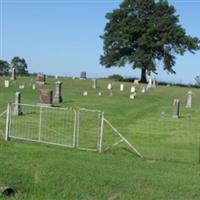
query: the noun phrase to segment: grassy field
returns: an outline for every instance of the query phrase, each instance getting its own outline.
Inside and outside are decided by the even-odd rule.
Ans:
[[[200,130],[199,126],[200,106],[200,93],[199,89],[191,89],[194,93],[193,100],[193,109],[185,109],[187,93],[190,88],[185,88],[160,86],[144,94],[141,93],[141,85],[137,85],[137,97],[133,101],[129,99],[130,83],[125,83],[125,91],[120,93],[119,88],[120,82],[114,82],[113,96],[111,98],[107,89],[107,85],[110,80],[98,80],[98,88],[93,90],[91,80],[75,80],[62,78],[64,103],[56,105],[60,107],[80,107],[105,111],[105,116],[143,155],[144,159],[139,158],[124,144],[115,147],[101,154],[81,151],[74,149],[14,140],[5,143],[1,138],[0,145],[0,185],[12,185],[17,189],[18,193],[13,199],[58,200],[66,199],[75,200],[83,199],[94,200],[99,199],[99,200],[158,199],[199,199],[200,194],[199,185],[200,180],[198,160],[199,150],[199,140]],[[0,78],[0,114],[4,111],[8,102],[14,102],[14,93],[21,90],[22,96],[22,103],[33,104],[37,104],[38,100],[38,90],[31,90],[31,84],[35,79],[30,77],[28,78],[18,78],[18,80],[11,83],[11,88],[3,88],[3,81],[6,78]],[[179,120],[172,120],[172,103],[174,98],[179,98],[181,101],[181,115]],[[110,136],[111,130],[105,125],[104,145],[109,146],[116,138]],[[54,89],[55,78],[48,78],[48,83],[44,88]],[[61,121],[55,117],[54,128],[63,131]],[[25,89],[20,90],[18,84],[26,84]],[[86,89],[89,95],[83,98],[82,94]],[[48,128],[44,133],[49,136],[51,133]],[[186,119],[187,114],[191,114],[191,120]],[[102,91],[102,96],[98,96],[98,91]],[[161,112],[165,112],[165,117],[161,117]],[[28,119],[24,116],[22,116],[21,121]],[[22,131],[18,130],[18,134],[23,134]],[[2,129],[3,121],[1,120],[0,124]],[[13,131],[17,131],[17,128],[13,127]],[[46,124],[51,124],[47,119]]]

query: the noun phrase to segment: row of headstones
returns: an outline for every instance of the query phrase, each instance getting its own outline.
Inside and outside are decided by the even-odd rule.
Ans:
[[[30,84],[21,84],[19,85],[19,89],[25,89],[23,88],[32,86],[32,89],[35,90],[36,88],[36,84],[32,84],[28,83]],[[8,80],[4,80],[4,86],[5,88],[9,88],[10,86],[10,81]]]
[[[178,99],[174,99],[173,104],[173,118],[179,118],[180,114],[180,100]],[[194,92],[190,91],[188,93],[187,99],[186,108],[192,108],[192,97],[193,93]]]
[[[53,97],[53,91],[44,90],[40,90],[39,99],[39,105],[52,106],[53,104],[60,103],[63,101],[61,94],[61,88],[62,84],[61,82],[57,82],[55,90],[55,93]],[[21,107],[21,94],[20,92],[16,92],[15,95],[15,104],[13,111],[13,115],[17,116],[22,114]]]
[[[61,87],[62,83],[58,85],[57,85],[54,97],[54,99],[52,98],[53,94],[53,92],[52,91],[42,90],[40,91],[39,104],[41,105],[52,106],[54,100],[54,103],[57,103],[62,102],[63,98],[62,100],[61,91]],[[15,95],[15,105],[13,111],[13,115],[17,116],[22,114],[21,105],[21,94],[20,92],[16,92]],[[178,119],[180,115],[180,100],[178,99],[174,99],[173,106],[173,113],[172,117],[176,119]],[[190,90],[189,95],[187,100],[187,104],[186,107],[191,108],[192,106],[192,93]]]

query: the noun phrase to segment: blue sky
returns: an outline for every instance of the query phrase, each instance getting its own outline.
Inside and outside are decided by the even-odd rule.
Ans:
[[[86,71],[89,77],[98,77],[107,76],[113,74],[120,74],[124,76],[140,76],[140,70],[131,70],[131,66],[127,66],[122,68],[116,68],[106,69],[99,64],[99,58],[102,53],[103,42],[99,37],[103,32],[106,23],[105,14],[117,7],[121,1],[119,0],[29,0],[1,0],[1,29],[0,34],[1,57],[9,62],[15,56],[19,56],[25,58],[29,66],[29,72],[43,72],[49,74],[54,74],[72,76],[79,76],[81,71]],[[200,74],[200,52],[197,52],[195,55],[187,53],[183,56],[177,56],[175,69],[177,73],[176,75],[168,75],[162,71],[162,66],[159,67],[157,79],[175,82],[190,83],[194,83],[195,76]],[[174,6],[180,16],[180,22],[190,35],[200,37],[200,27],[199,23],[200,17],[200,0],[171,0],[168,2]]]

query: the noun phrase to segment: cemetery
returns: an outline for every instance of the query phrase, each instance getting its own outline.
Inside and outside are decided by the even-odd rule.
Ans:
[[[92,79],[82,80],[59,77],[59,80],[52,78],[46,79],[46,84],[33,89],[34,79],[30,85],[30,77],[18,78],[14,82],[10,81],[8,88],[4,84],[6,78],[0,78],[1,85],[0,102],[1,147],[8,149],[5,154],[1,154],[0,159],[11,156],[11,152],[24,147],[24,151],[15,153],[17,157],[23,152],[24,155],[31,155],[33,160],[37,158],[32,155],[35,151],[39,155],[50,152],[46,159],[52,159],[50,151],[56,151],[52,154],[63,154],[63,162],[68,162],[64,155],[76,157],[81,155],[81,160],[96,158],[103,166],[105,161],[101,161],[102,157],[97,154],[89,151],[95,151],[101,153],[106,160],[112,159],[111,163],[119,159],[132,164],[148,166],[151,163],[158,163],[161,168],[165,166],[175,166],[182,169],[181,166],[188,166],[198,168],[199,158],[199,140],[200,134],[199,119],[200,111],[199,102],[200,94],[199,89],[173,86],[169,87],[165,86],[158,86],[150,88],[143,93],[143,89],[149,86],[139,83],[133,86],[133,83],[113,81],[112,79],[100,79],[96,80]],[[10,133],[6,143],[5,139],[7,115],[7,106],[10,101],[10,126],[8,126]],[[105,118],[103,130],[101,124],[102,114]],[[21,84],[25,85],[24,89],[18,90]],[[79,118],[78,127],[75,121]],[[129,98],[131,94],[135,97],[133,99]],[[87,96],[82,94],[87,91]],[[20,167],[20,162],[16,161]],[[76,135],[76,129],[79,129]],[[79,152],[79,150],[88,150]],[[103,134],[101,139],[100,134]],[[5,167],[7,162],[4,162]]]
[[[199,58],[200,42],[198,21],[199,15],[199,2],[156,0],[148,1],[138,0],[92,1],[44,0],[18,1],[2,0],[0,4],[0,155],[0,200],[10,199],[15,200],[200,200],[200,184],[200,91]]]

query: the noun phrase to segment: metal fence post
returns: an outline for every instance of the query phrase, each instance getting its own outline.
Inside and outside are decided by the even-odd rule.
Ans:
[[[42,120],[42,107],[40,106],[39,120],[39,127],[38,140],[40,143],[41,139],[41,134]]]
[[[10,116],[11,118],[10,113],[10,103],[8,103],[7,108],[6,123],[5,139],[7,142],[9,140],[10,130],[10,119],[11,121]]]
[[[74,126],[73,139],[73,147],[76,147],[76,136],[77,122],[77,112],[78,111],[74,110]]]
[[[78,108],[77,113],[77,123],[76,136],[76,146],[79,147],[79,137],[80,131],[79,133],[80,127],[80,111]]]
[[[99,149],[98,150],[100,154],[102,151],[103,138],[103,134],[104,122],[104,114],[102,111],[101,116],[100,130],[99,141]]]

